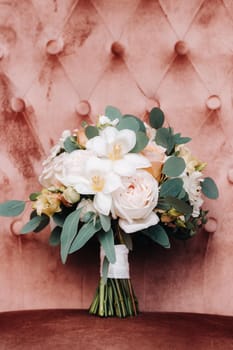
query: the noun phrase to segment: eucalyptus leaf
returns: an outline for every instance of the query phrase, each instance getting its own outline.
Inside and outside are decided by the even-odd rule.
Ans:
[[[112,106],[107,106],[105,109],[105,116],[106,116],[112,121],[116,119],[120,119],[119,120],[122,118],[122,114],[121,114],[120,110]]]
[[[85,129],[85,134],[88,139],[90,139],[99,135],[99,132],[98,128],[97,128],[93,126],[87,126]]]
[[[170,248],[170,243],[169,238],[164,228],[158,224],[157,225],[149,227],[147,230],[143,231],[143,235],[144,234],[150,238],[155,242],[159,244],[165,248]]]
[[[33,232],[40,224],[43,219],[41,216],[36,216],[32,218],[29,222],[24,225],[20,232],[21,234],[25,234]]]
[[[172,156],[168,158],[164,164],[162,171],[162,173],[168,176],[169,177],[175,177],[181,175],[183,171],[184,171],[186,166],[185,161],[180,157]]]
[[[100,214],[99,217],[100,218],[100,222],[104,231],[107,232],[110,230],[111,226],[111,218],[108,216]]]
[[[40,192],[34,192],[36,193],[31,193],[29,197],[30,200],[32,201],[36,201],[38,196],[42,193]]]
[[[68,153],[70,153],[77,149],[79,149],[79,147],[75,140],[71,137],[69,137],[71,136],[67,137],[63,144],[64,146],[65,151]]]
[[[98,238],[104,250],[105,254],[107,258],[110,263],[114,264],[116,260],[115,250],[114,243],[114,238],[113,231],[110,227],[110,231],[106,232],[102,230],[98,233]]]
[[[63,264],[65,263],[71,246],[74,239],[77,234],[80,216],[81,210],[81,208],[74,211],[70,214],[67,217],[65,221],[62,229],[61,238],[61,257]]]
[[[173,137],[171,128],[159,128],[156,133],[155,140],[157,144],[167,149],[167,154],[169,155],[173,149],[175,145],[174,137]]]
[[[179,212],[185,214],[183,215],[190,214],[194,211],[193,210],[192,206],[191,206],[183,200],[177,198],[171,197],[166,197],[166,200],[168,204],[169,204],[175,209]]]
[[[135,147],[129,152],[134,153],[138,153],[142,151],[147,145],[149,141],[149,139],[147,135],[143,132],[142,131],[138,131],[137,133],[136,131],[136,142]]]
[[[140,130],[140,125],[135,117],[131,116],[125,116],[127,117],[123,117],[117,125],[117,129],[120,130],[128,129],[132,130],[136,132]]]
[[[41,231],[49,224],[50,220],[49,216],[48,216],[44,214],[41,215],[41,220],[40,224],[32,231],[36,233]]]
[[[176,197],[179,195],[183,188],[183,180],[180,178],[171,178],[173,179],[169,179],[162,184],[160,188],[160,197],[165,197],[169,196]]]
[[[143,121],[137,117],[133,115],[127,114],[122,116],[124,117],[122,118],[126,118],[129,117],[134,118],[137,122],[139,126],[139,130],[143,132],[146,132],[146,128]]]
[[[189,137],[181,137],[180,134],[179,132],[179,134],[175,134],[174,137],[174,141],[176,145],[185,144],[191,141],[191,138]]]
[[[60,244],[60,238],[61,236],[62,228],[58,226],[56,226],[51,232],[49,239],[49,244],[52,246],[56,246]]]
[[[164,115],[163,111],[159,108],[155,107],[150,111],[149,118],[150,126],[153,128],[157,129],[161,128],[164,122]]]
[[[69,250],[69,254],[70,254],[78,250],[84,246],[92,237],[93,235],[101,229],[101,226],[99,222],[99,225],[94,225],[94,220],[90,220],[90,221],[86,223],[83,225],[74,239],[71,245]]]
[[[219,192],[217,187],[213,179],[209,177],[205,177],[207,178],[204,178],[203,182],[201,182],[201,188],[204,195],[208,198],[213,199],[217,199],[219,195]]]
[[[10,217],[14,217],[19,215],[24,211],[26,203],[24,201],[14,200],[10,200],[3,203],[0,203],[0,216]]]

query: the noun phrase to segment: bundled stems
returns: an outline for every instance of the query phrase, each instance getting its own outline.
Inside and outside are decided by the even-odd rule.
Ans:
[[[89,313],[95,315],[103,317],[107,317],[116,316],[122,318],[130,316],[136,316],[138,313],[138,303],[133,290],[130,279],[122,279],[108,278],[106,282],[101,278],[92,303],[89,310]]]

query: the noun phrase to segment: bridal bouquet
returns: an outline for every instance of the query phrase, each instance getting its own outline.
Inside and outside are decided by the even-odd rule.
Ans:
[[[133,115],[124,115],[116,108],[108,106],[95,125],[83,124],[81,128],[73,131],[64,131],[58,143],[52,148],[48,157],[43,163],[43,170],[38,179],[43,189],[38,193],[32,193],[29,198],[32,205],[32,210],[29,221],[21,230],[22,234],[41,231],[53,220],[53,227],[49,240],[51,245],[60,245],[62,263],[65,263],[69,255],[79,250],[95,235],[101,246],[100,281],[89,312],[101,316],[114,316],[123,317],[137,315],[138,305],[129,276],[128,253],[133,247],[132,238],[137,235],[143,235],[166,248],[170,247],[169,238],[186,239],[193,236],[207,221],[207,211],[202,209],[203,195],[214,200],[218,197],[218,190],[213,180],[209,177],[204,177],[202,172],[206,164],[196,159],[185,145],[191,139],[173,131],[172,127],[164,127],[164,113],[158,108],[153,108],[149,114],[149,122],[145,123]],[[18,216],[23,212],[27,201],[11,200],[0,204],[0,216]]]

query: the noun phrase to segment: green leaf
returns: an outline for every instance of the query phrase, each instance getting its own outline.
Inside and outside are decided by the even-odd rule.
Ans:
[[[180,133],[176,134],[174,136],[174,141],[176,145],[183,144],[185,144],[191,141],[191,138],[189,137],[182,137],[181,138]]]
[[[183,171],[184,171],[186,166],[185,161],[180,157],[172,156],[168,158],[164,164],[162,171],[162,173],[168,176],[169,177],[175,177],[181,175]]]
[[[50,217],[44,214],[41,215],[41,219],[40,223],[37,228],[34,229],[33,232],[37,232],[36,233],[41,231],[48,225],[50,221]]]
[[[128,117],[123,117],[117,125],[117,129],[119,130],[128,129],[132,130],[136,132],[140,130],[140,125],[135,117],[131,116],[126,116]]]
[[[165,197],[169,196],[176,197],[179,195],[183,188],[183,180],[179,178],[171,178],[173,179],[169,179],[162,184],[160,188],[160,197]]]
[[[162,146],[167,149],[168,156],[173,149],[175,145],[174,138],[172,134],[172,129],[170,128],[159,128],[156,133],[155,140],[155,141],[157,144]]]
[[[79,147],[74,138],[69,136],[69,138],[68,136],[64,142],[64,148],[67,153],[70,153],[74,151],[75,150],[79,149]]]
[[[110,227],[110,231],[106,232],[102,230],[98,233],[98,238],[104,250],[105,254],[107,258],[110,263],[114,264],[116,260],[115,250],[114,243],[114,238],[113,231]]]
[[[40,192],[34,192],[36,193],[31,193],[29,197],[30,200],[32,201],[36,201],[38,196],[42,193]]]
[[[158,224],[157,225],[149,227],[147,230],[143,231],[143,233],[154,241],[159,244],[165,248],[170,248],[170,242],[167,234],[164,228]]]
[[[165,199],[168,204],[169,204],[175,209],[179,212],[185,214],[192,214],[193,210],[192,206],[189,205],[189,204],[182,200],[177,198],[171,197],[166,197]]]
[[[26,225],[24,225],[20,232],[21,234],[25,234],[33,232],[40,224],[43,219],[42,216],[37,216],[33,217]]]
[[[204,178],[203,182],[201,182],[201,186],[203,194],[208,198],[213,199],[217,199],[219,195],[219,192],[217,187],[213,179],[209,177],[205,177],[207,178]]]
[[[11,217],[17,216],[21,214],[24,211],[26,203],[24,201],[14,200],[10,200],[3,203],[0,203],[0,216]]]
[[[60,238],[61,236],[62,228],[58,226],[56,226],[51,232],[49,239],[49,244],[52,246],[56,246],[60,244]]]
[[[137,133],[136,131],[136,142],[135,147],[129,152],[134,153],[138,153],[144,149],[147,145],[149,141],[149,139],[147,135],[143,132],[142,131],[138,131]]]
[[[93,220],[91,220],[83,225],[79,231],[77,235],[73,241],[71,245],[69,250],[69,254],[70,254],[78,250],[84,246],[87,242],[88,240],[92,238],[93,235],[101,229],[101,225],[100,223],[95,225]]]
[[[85,129],[85,133],[87,138],[90,139],[99,135],[99,131],[98,128],[97,128],[93,126],[87,126]]]
[[[63,264],[65,263],[71,246],[74,239],[77,234],[80,216],[81,210],[81,208],[80,208],[68,215],[65,221],[62,229],[61,238],[61,257]]]
[[[144,122],[137,117],[133,115],[127,114],[122,116],[124,117],[122,118],[126,118],[129,117],[134,118],[137,122],[139,126],[139,131],[146,132],[146,128],[145,127]]]
[[[112,121],[116,119],[120,119],[119,120],[122,118],[122,114],[121,114],[120,110],[112,106],[107,106],[105,109],[105,116],[106,116]]]
[[[159,108],[155,107],[150,111],[149,118],[150,126],[153,128],[157,129],[161,128],[164,122],[164,115],[163,111]]]
[[[99,216],[101,225],[104,231],[107,232],[110,230],[111,226],[111,218],[108,216],[100,214]]]

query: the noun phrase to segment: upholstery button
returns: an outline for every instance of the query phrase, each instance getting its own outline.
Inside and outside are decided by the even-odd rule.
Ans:
[[[118,56],[123,56],[124,52],[124,47],[121,43],[117,42],[113,42],[111,46],[111,51],[113,55]]]
[[[63,51],[64,45],[64,43],[62,38],[58,38],[60,39],[53,39],[48,41],[46,45],[46,50],[49,55],[56,55]]]
[[[233,168],[231,169],[229,169],[227,177],[229,182],[233,184]]]
[[[160,104],[158,100],[154,99],[148,99],[146,102],[146,111],[149,112],[153,109],[152,108],[158,107],[156,108],[160,107]]]
[[[13,221],[10,226],[10,230],[13,235],[18,235],[22,234],[20,232],[23,226],[23,221],[19,219],[17,219]]]
[[[215,95],[210,95],[212,96],[209,96],[206,102],[207,107],[211,110],[216,110],[220,108],[221,106],[221,100],[219,96]]]
[[[84,100],[82,101],[80,101],[76,107],[76,110],[79,115],[84,116],[88,115],[90,113],[91,109],[91,107],[88,101]]]
[[[25,103],[23,99],[15,97],[13,97],[10,102],[11,108],[14,112],[21,112],[25,110]]]
[[[211,217],[210,217],[204,227],[205,227],[205,230],[210,233],[212,233],[216,232],[217,228],[217,220],[215,218]]]
[[[174,48],[175,48],[175,51],[177,54],[182,56],[187,54],[189,50],[187,43],[184,41],[177,41]]]

